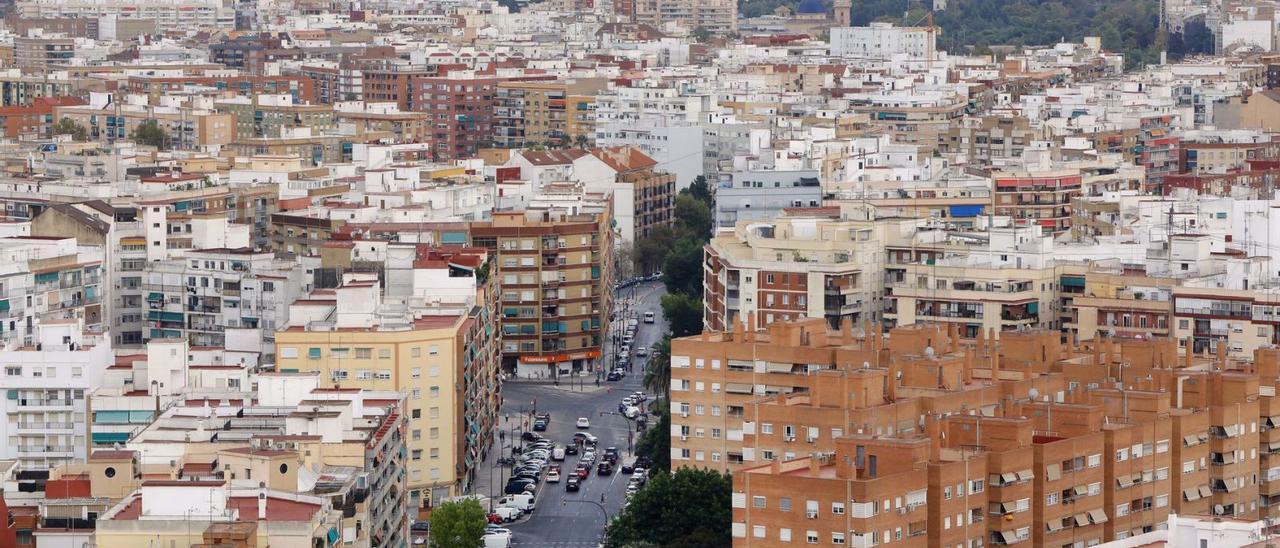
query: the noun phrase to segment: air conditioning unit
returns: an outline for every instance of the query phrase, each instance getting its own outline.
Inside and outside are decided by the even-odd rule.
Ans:
[[[687,441],[688,441],[688,435],[686,434],[682,434],[680,437],[680,438],[682,442]]]
[[[688,418],[689,414],[687,411],[683,411],[682,410],[681,415],[683,418]]]
[[[792,435],[787,435],[789,436],[784,436],[784,441],[787,442],[791,442],[795,440],[795,437]]]
[[[806,518],[809,519],[817,519],[818,515],[819,514],[815,511],[807,511],[806,514]]]

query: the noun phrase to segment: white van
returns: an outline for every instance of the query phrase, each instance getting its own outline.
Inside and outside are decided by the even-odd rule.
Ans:
[[[556,445],[552,451],[551,456],[552,460],[557,461],[561,461],[565,460],[566,453],[565,452],[565,447],[561,445]]]
[[[491,532],[485,534],[483,537],[485,548],[509,548],[511,544],[512,533],[508,532]]]
[[[655,323],[655,316],[654,312],[644,312],[644,323],[651,324]]]
[[[532,512],[535,508],[535,504],[533,495],[525,493],[520,494],[508,495],[498,500],[497,507],[510,507],[515,508],[523,512]]]

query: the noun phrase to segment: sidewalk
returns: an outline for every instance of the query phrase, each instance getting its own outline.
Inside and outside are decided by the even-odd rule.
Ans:
[[[602,383],[598,387],[593,379],[581,383],[575,378],[571,384],[568,379],[564,379],[556,386],[554,379],[531,379],[511,377],[503,380],[503,383],[512,383],[528,385],[537,385],[566,392],[579,393],[596,393],[608,390],[611,387],[606,383]]]

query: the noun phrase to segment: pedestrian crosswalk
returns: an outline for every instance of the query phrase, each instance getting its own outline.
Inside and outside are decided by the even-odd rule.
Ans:
[[[593,541],[564,541],[544,540],[523,542],[514,539],[511,546],[519,548],[598,548],[600,543]]]

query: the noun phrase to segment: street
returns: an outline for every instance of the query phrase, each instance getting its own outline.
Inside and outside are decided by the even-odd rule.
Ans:
[[[633,392],[642,390],[644,358],[633,358],[632,371],[620,382],[603,382],[597,387],[593,376],[561,381],[559,387],[544,381],[506,381],[503,386],[504,404],[500,424],[506,432],[500,450],[492,450],[477,472],[475,493],[499,497],[509,468],[494,465],[496,458],[511,455],[511,442],[519,439],[522,428],[532,423],[531,412],[550,412],[551,420],[546,431],[538,433],[558,444],[572,444],[577,417],[587,417],[592,425],[587,431],[599,438],[597,455],[607,447],[617,447],[621,455],[620,463],[634,454],[628,446],[628,435],[636,424],[617,413],[620,400]],[[609,476],[598,476],[594,468],[577,493],[566,492],[564,482],[541,485],[537,492],[536,509],[532,514],[506,526],[513,531],[513,545],[520,547],[573,548],[595,547],[602,537],[606,519],[597,503],[601,503],[610,517],[616,515],[625,499],[625,490],[630,476],[617,470]],[[665,291],[660,282],[649,282],[618,291],[616,308],[623,322],[627,297],[634,295],[629,311],[642,320],[644,312],[655,312],[654,324],[639,323],[632,348],[650,348],[668,330],[661,313],[660,300]],[[580,455],[570,455],[560,464],[566,476],[572,472]],[[603,354],[612,369],[616,352],[609,336]],[[639,440],[636,433],[631,445]]]

